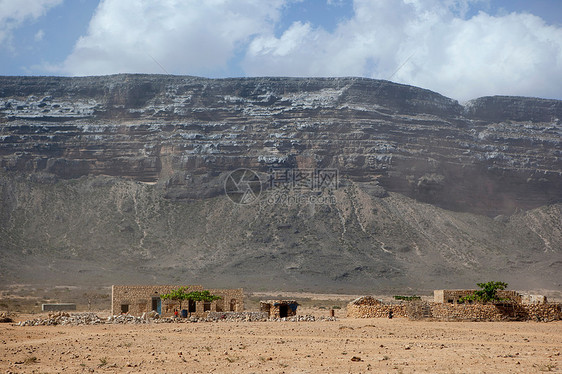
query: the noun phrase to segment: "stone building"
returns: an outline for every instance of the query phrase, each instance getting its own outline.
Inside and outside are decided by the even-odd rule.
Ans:
[[[76,309],[76,304],[74,303],[48,303],[46,304],[42,304],[42,311],[75,311]]]
[[[298,305],[297,301],[291,300],[268,300],[266,301],[260,301],[260,311],[268,313],[269,318],[282,318],[294,316],[296,315]]]
[[[476,290],[466,290],[457,289],[455,290],[434,290],[434,303],[449,303],[456,304],[460,298],[473,294]],[[522,302],[522,295],[516,291],[510,290],[497,290],[496,295],[501,298],[511,299],[513,302],[520,303]]]
[[[160,295],[168,293],[175,289],[182,287],[186,287],[186,292],[199,291],[208,290],[211,294],[219,296],[221,299],[210,302],[196,301],[183,301],[181,307],[193,315],[201,316],[211,312],[225,312],[229,311],[240,312],[244,310],[244,300],[243,289],[205,289],[200,285],[181,286],[177,285],[128,286],[124,285],[112,285],[112,304],[111,308],[113,316],[125,313],[139,316],[146,312],[154,311],[158,312],[161,316],[173,316],[176,309],[179,309],[179,302],[171,300],[162,300]]]
[[[527,304],[544,304],[548,303],[548,300],[546,296],[537,294],[529,294],[523,293],[522,296],[522,303]]]

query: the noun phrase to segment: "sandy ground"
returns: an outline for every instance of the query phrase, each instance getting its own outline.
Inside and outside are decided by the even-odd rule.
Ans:
[[[54,373],[58,372],[79,373],[97,372],[106,373],[210,373],[360,373],[364,372],[397,373],[425,372],[464,373],[505,373],[562,372],[562,322],[543,323],[529,322],[496,323],[492,322],[423,322],[397,318],[391,319],[350,319],[342,318],[335,322],[262,322],[176,323],[172,324],[20,327],[9,324],[0,324],[0,373]]]

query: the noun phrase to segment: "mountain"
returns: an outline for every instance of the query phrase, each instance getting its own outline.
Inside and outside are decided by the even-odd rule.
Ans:
[[[119,75],[99,77],[0,77],[0,269],[0,283],[29,282],[63,283],[185,282],[265,288],[336,290],[417,289],[472,286],[476,280],[500,279],[522,287],[560,288],[562,268],[562,232],[561,101],[519,97],[483,97],[462,105],[435,92],[385,81],[357,78],[265,78],[209,79],[194,77],[150,75]],[[300,191],[273,189],[272,174],[287,172],[337,172],[336,188]],[[234,204],[224,191],[231,172],[244,167],[262,181],[260,199],[250,204]]]

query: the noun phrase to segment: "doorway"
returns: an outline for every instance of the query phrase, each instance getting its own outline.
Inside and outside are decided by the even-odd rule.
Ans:
[[[288,305],[280,305],[279,308],[279,312],[280,318],[283,318],[288,316]]]
[[[196,312],[196,302],[192,300],[189,300],[188,305],[188,309],[189,313],[193,313]]]
[[[152,311],[156,311],[159,314],[161,314],[161,301],[160,297],[152,297]]]

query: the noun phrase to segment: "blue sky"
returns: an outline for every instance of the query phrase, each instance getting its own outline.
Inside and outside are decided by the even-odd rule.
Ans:
[[[165,73],[217,77],[246,76],[358,76],[383,79],[424,87],[462,101],[485,95],[521,95],[562,99],[562,8],[562,1],[556,0],[214,0],[24,0],[0,0],[0,75],[96,75],[120,73]]]

